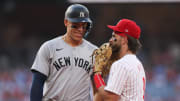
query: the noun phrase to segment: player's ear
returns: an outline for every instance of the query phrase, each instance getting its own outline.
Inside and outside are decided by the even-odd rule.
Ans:
[[[66,19],[64,19],[64,25],[67,27],[68,20]]]
[[[123,44],[127,44],[128,42],[128,37],[127,36],[123,36],[122,38],[122,42]]]

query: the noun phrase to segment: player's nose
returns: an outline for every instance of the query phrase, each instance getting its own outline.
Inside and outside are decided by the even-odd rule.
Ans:
[[[85,29],[84,26],[79,26],[77,29],[77,30],[82,31],[86,30]]]
[[[112,36],[109,40],[110,46],[112,44],[113,40]]]

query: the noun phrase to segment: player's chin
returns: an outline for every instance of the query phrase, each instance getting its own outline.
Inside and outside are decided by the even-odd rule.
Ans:
[[[79,39],[80,41],[83,37],[83,34],[76,34],[75,33],[74,38],[78,40]]]
[[[83,36],[74,36],[74,39],[77,41],[82,40]]]

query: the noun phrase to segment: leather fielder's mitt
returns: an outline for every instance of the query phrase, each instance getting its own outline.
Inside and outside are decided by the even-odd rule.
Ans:
[[[110,43],[105,43],[98,48],[99,49],[94,50],[94,51],[92,55],[95,59],[94,68],[94,72],[101,72],[102,74],[102,76],[103,78],[109,74],[110,67],[112,63],[112,60],[110,60],[112,54],[112,50],[109,44]]]

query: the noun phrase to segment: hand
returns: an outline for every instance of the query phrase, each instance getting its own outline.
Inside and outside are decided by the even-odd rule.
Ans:
[[[109,44],[110,43],[104,43],[104,44],[99,47],[101,48],[99,48],[94,51],[92,56],[96,57],[95,58],[94,68],[94,72],[101,72],[102,74],[103,70],[104,72],[107,66],[107,64],[112,54],[112,50]]]

